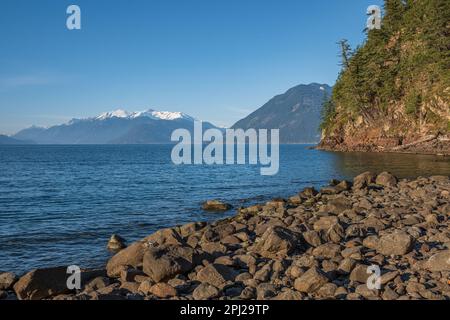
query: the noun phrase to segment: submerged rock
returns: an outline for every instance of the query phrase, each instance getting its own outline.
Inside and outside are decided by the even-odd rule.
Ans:
[[[232,209],[232,207],[231,205],[218,200],[208,200],[202,204],[202,209],[206,211],[210,211],[217,212],[227,211]]]

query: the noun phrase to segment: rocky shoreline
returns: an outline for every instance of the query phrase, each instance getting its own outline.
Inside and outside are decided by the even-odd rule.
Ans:
[[[212,299],[231,300],[251,300],[372,299],[395,300],[426,299],[450,300],[450,179],[446,176],[422,177],[412,180],[399,180],[387,172],[377,175],[367,172],[354,178],[353,182],[333,180],[329,186],[317,191],[313,188],[307,188],[287,199],[275,199],[264,204],[238,209],[235,216],[212,223],[199,222],[161,230],[123,249],[120,237],[114,237],[114,245],[119,251],[108,262],[103,270],[81,270],[81,289],[69,291],[67,287],[67,267],[60,267],[34,270],[19,278],[12,273],[0,273],[0,299],[109,300],[113,299],[144,300],[171,299],[196,300]]]
[[[367,139],[367,137],[362,136],[352,136],[345,139],[340,136],[336,137],[327,137],[322,140],[316,148],[320,150],[346,152],[371,152],[394,153],[420,154],[427,155],[450,156],[450,134],[439,134],[422,137],[416,140],[403,142],[401,138],[379,138]]]

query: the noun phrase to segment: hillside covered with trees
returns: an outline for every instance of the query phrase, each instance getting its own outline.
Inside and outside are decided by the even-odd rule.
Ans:
[[[397,151],[450,154],[450,0],[386,0],[381,29],[367,30],[367,41],[353,51],[346,40],[339,41],[342,59],[342,70],[329,100],[324,104],[322,118],[322,140],[319,148],[326,149],[348,151]]]

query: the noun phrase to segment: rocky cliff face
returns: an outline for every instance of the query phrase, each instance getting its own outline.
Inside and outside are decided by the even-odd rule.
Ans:
[[[375,151],[410,152],[440,154],[450,154],[450,54],[450,2],[441,0],[417,1],[386,0],[382,29],[369,31],[367,42],[357,50],[352,52],[346,42],[342,42],[343,69],[334,88],[331,100],[326,108],[322,126],[323,130],[320,148],[324,149],[344,151]]]
[[[319,148],[327,150],[346,151],[389,152],[406,152],[417,153],[450,155],[450,136],[449,129],[445,127],[445,121],[440,125],[426,120],[416,121],[403,112],[404,108],[401,104],[394,104],[389,107],[389,111],[385,114],[374,112],[373,114],[359,115],[353,118],[348,119],[346,114],[340,115],[339,107],[335,118],[336,124],[331,130],[324,130],[322,139],[320,143]],[[450,121],[450,116],[449,103],[438,99],[435,105],[422,106],[425,114],[429,110],[444,120]]]

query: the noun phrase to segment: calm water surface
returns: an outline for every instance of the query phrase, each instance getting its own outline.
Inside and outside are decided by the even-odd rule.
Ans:
[[[148,235],[158,229],[194,221],[207,221],[219,219],[234,212],[215,214],[203,212],[200,208],[202,200],[219,198],[238,206],[247,205],[279,196],[285,197],[298,192],[301,188],[312,185],[318,187],[326,184],[331,178],[348,179],[366,170],[379,171],[388,170],[401,177],[411,177],[439,174],[450,175],[450,158],[427,156],[392,154],[335,153],[311,150],[305,145],[281,145],[279,174],[275,176],[260,176],[259,166],[174,166],[170,160],[171,146],[151,145],[147,146],[0,146],[0,270],[22,272],[39,267],[75,264],[84,267],[98,267],[103,265],[109,256],[105,246],[111,234],[118,233],[130,242]]]

